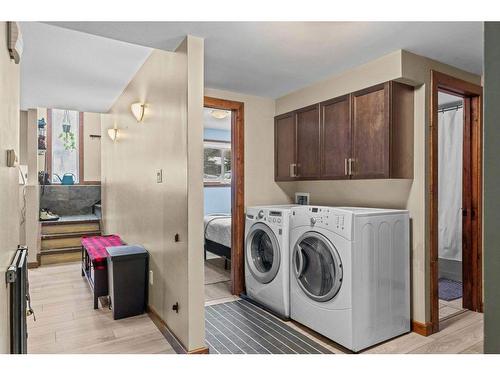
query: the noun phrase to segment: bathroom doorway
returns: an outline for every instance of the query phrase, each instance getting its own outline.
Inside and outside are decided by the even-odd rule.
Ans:
[[[482,245],[481,241],[482,225],[482,128],[481,123],[482,91],[481,87],[441,73],[432,71],[431,109],[430,192],[430,232],[431,246],[430,250],[431,282],[431,320],[428,330],[429,334],[439,331],[439,323],[468,310],[482,312]]]

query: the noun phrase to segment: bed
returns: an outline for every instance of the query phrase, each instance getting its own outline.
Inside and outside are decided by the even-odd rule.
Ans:
[[[207,214],[204,219],[204,256],[206,261],[208,251],[225,259],[225,269],[227,269],[228,263],[231,259],[231,215],[227,214]]]

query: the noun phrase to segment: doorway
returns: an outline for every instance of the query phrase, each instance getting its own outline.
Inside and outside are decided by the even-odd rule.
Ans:
[[[204,185],[205,205],[204,210],[205,298],[207,302],[237,295],[244,291],[244,277],[243,250],[245,218],[244,213],[243,127],[244,109],[243,103],[234,101],[205,97],[204,104]]]
[[[482,183],[482,132],[481,121],[482,87],[467,82],[432,70],[431,75],[432,89],[431,93],[430,212],[430,233],[431,311],[430,334],[439,331],[439,321],[460,314],[463,310],[482,311],[482,254],[481,233],[482,203],[481,199]]]

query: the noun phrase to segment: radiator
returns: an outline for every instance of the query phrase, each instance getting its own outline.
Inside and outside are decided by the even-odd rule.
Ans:
[[[27,247],[19,247],[6,273],[6,281],[10,288],[10,336],[11,354],[27,354],[27,301],[29,294],[28,286],[27,263]]]

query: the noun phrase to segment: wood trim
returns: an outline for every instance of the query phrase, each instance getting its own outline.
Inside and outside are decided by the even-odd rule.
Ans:
[[[187,354],[209,354],[209,348],[207,347],[203,347],[201,348],[189,351],[188,352]]]
[[[146,308],[146,312],[147,312],[150,318],[162,334],[172,347],[177,354],[188,354],[186,349],[178,338],[171,331],[166,323],[160,316],[154,308],[148,304]]]
[[[48,108],[47,111],[47,133],[46,158],[46,162],[45,169],[48,174],[50,183],[52,180],[52,109]]]
[[[27,267],[28,265],[28,269],[32,269],[40,267],[39,266],[39,262],[37,261],[33,262],[28,262]]]
[[[82,183],[76,184],[79,185],[101,185],[101,181],[85,181]]]
[[[210,187],[214,188],[221,187],[230,187],[231,185],[232,184],[220,183],[208,182],[204,182],[204,187]]]
[[[233,295],[239,295],[245,291],[244,272],[244,236],[245,224],[244,201],[244,103],[240,102],[204,96],[204,106],[210,108],[232,110],[231,137],[232,158],[231,203],[232,218],[231,235],[231,290]]]
[[[471,288],[464,288],[464,293],[470,293],[470,305],[466,307],[474,311],[482,311],[482,112],[482,87],[442,73],[432,70],[431,75],[430,122],[430,142],[429,147],[430,151],[429,162],[430,169],[429,192],[429,205],[430,245],[429,255],[430,271],[430,295],[431,311],[430,322],[433,333],[439,331],[438,269],[438,92],[441,91],[456,95],[464,98],[464,129],[470,129],[470,149],[469,155],[471,182],[465,186],[470,187],[471,201],[469,210],[473,216],[471,225],[470,246],[470,251],[462,256],[469,256],[462,264],[468,268],[463,271],[469,273]],[[464,301],[469,297],[464,295]]]
[[[83,112],[79,112],[79,150],[78,148],[79,156],[79,168],[78,166],[79,174],[79,181],[80,185],[85,183],[84,176],[84,114]]]
[[[432,334],[433,333],[432,328],[432,324],[430,323],[423,323],[415,321],[411,321],[411,331],[423,336],[428,336]]]

